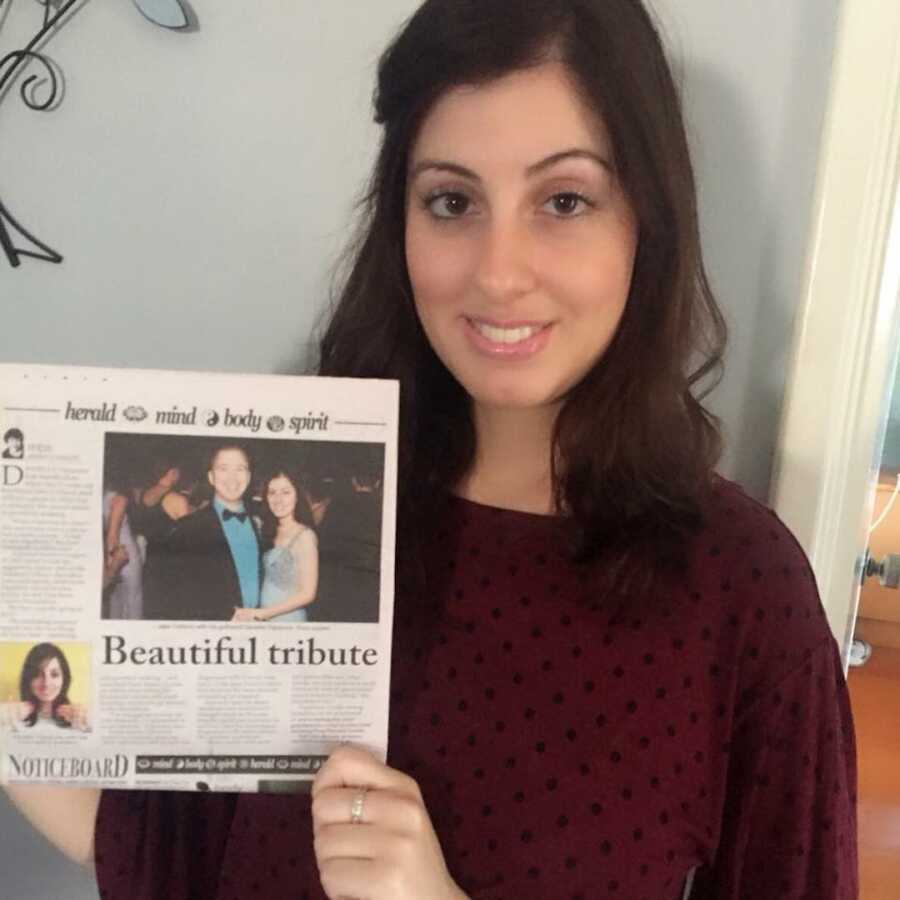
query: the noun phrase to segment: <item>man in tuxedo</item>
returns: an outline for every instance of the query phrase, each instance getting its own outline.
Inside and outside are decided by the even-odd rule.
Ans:
[[[179,520],[161,553],[159,562],[161,591],[148,618],[194,620],[230,620],[238,607],[258,608],[261,579],[260,542],[256,524],[246,507],[244,496],[251,481],[251,465],[246,451],[238,445],[221,445],[211,455],[207,477],[214,493],[211,504]]]

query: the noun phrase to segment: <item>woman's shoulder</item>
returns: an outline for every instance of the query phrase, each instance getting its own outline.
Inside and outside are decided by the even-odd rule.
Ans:
[[[812,574],[806,554],[798,541],[788,527],[771,508],[751,496],[739,484],[715,474],[711,488],[702,506],[703,524],[695,539],[694,552],[705,549],[710,559],[723,558],[733,565],[741,561],[753,560],[757,564],[750,568],[755,581],[759,582],[765,573],[762,566],[769,570],[777,566],[786,566],[799,568],[803,573]]]
[[[755,540],[772,529],[779,533],[779,539],[783,533],[789,535],[790,531],[766,503],[750,494],[741,484],[718,474],[713,474],[707,491],[700,500],[700,507],[703,515],[702,534],[710,536],[714,535],[725,542],[731,539],[741,541],[741,546],[746,547],[746,539]]]
[[[275,545],[288,549],[292,549],[305,546],[317,546],[317,538],[315,530],[304,524],[298,522],[298,528],[291,534],[287,538],[283,543]]]
[[[770,508],[748,495],[738,484],[717,476],[704,509],[704,525],[693,541],[689,553],[687,594],[721,645],[729,649],[728,658],[739,666],[749,682],[771,683],[804,666],[815,652],[831,653],[834,642],[808,558],[795,536]]]
[[[719,587],[724,593],[738,591],[751,597],[764,595],[770,598],[799,593],[806,597],[818,599],[813,572],[804,549],[788,527],[771,508],[748,494],[739,484],[717,475],[703,507],[703,525],[694,539],[691,549],[692,563],[720,578]]]
[[[170,519],[174,520],[182,518],[188,515],[191,511],[190,505],[186,497],[182,494],[175,491],[169,491],[162,499],[159,504],[161,508],[167,515]]]

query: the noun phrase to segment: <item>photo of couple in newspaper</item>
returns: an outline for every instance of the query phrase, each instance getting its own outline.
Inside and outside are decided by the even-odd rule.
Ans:
[[[265,440],[229,442],[217,438],[108,434],[106,440],[103,500],[104,566],[103,619],[126,619],[297,622],[376,622],[378,618],[381,519],[384,445],[324,442],[298,447],[297,441]]]
[[[114,787],[276,791],[304,789],[335,744],[352,739],[385,756],[391,642],[396,471],[397,387],[393,382],[2,365],[0,369],[0,432],[22,434],[18,455],[0,465],[0,780]]]

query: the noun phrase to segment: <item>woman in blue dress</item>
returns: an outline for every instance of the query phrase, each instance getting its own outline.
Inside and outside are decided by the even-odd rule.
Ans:
[[[279,623],[307,621],[306,607],[315,600],[318,583],[318,542],[309,505],[298,478],[285,470],[279,470],[269,475],[263,486],[263,544],[268,547],[263,556],[263,577],[259,609],[237,609],[234,620],[274,621]]]

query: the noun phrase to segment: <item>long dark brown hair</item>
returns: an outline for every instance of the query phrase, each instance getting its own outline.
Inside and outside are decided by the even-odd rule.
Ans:
[[[400,548],[409,552],[435,508],[421,499],[452,489],[473,465],[475,440],[469,396],[433,353],[416,316],[405,260],[405,197],[410,151],[425,117],[441,95],[453,86],[482,84],[517,70],[555,59],[567,67],[585,104],[602,119],[611,138],[616,174],[639,222],[639,240],[630,292],[621,323],[608,349],[568,396],[557,419],[551,455],[556,504],[573,528],[573,556],[580,561],[638,556],[682,561],[686,537],[701,526],[703,502],[721,447],[717,421],[700,402],[720,378],[726,326],[708,285],[700,249],[694,180],[678,95],[657,30],[640,0],[426,0],[380,58],[374,116],[384,129],[380,152],[363,202],[359,234],[347,257],[342,286],[319,347],[321,375],[396,378],[401,382],[400,476],[399,480]]]
[[[296,492],[296,503],[293,513],[294,519],[299,523],[315,530],[315,522],[310,503],[309,496],[305,488],[305,479],[291,466],[276,466],[269,471],[262,482],[261,493],[261,501],[262,525],[261,534],[263,541],[263,548],[267,549],[273,546],[278,523],[269,506],[267,498],[268,489],[272,481],[280,477],[286,478]]]
[[[59,708],[69,704],[68,692],[72,681],[71,669],[65,656],[60,647],[45,641],[32,647],[25,658],[20,675],[20,699],[32,705],[32,711],[23,721],[29,726],[34,726],[38,719],[42,703],[33,692],[32,685],[33,680],[40,675],[43,666],[54,659],[58,661],[63,678],[62,686],[59,694],[51,705],[51,716],[58,726],[68,728],[72,724],[59,714]]]

